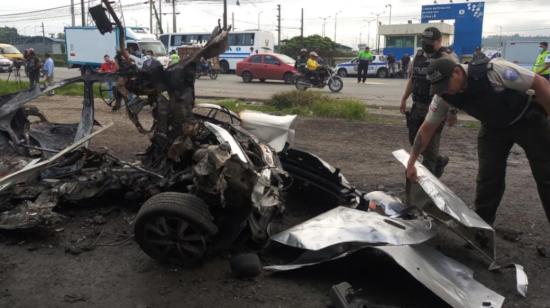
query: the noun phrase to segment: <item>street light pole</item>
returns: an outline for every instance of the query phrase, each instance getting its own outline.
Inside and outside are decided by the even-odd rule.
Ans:
[[[389,7],[389,23],[387,23],[391,25],[392,7],[392,4],[386,4],[385,6],[386,8]]]
[[[335,20],[334,25],[335,23],[334,38],[334,42],[336,42],[337,34],[337,18],[338,14],[342,12],[343,11],[339,11],[335,13]]]
[[[260,19],[261,13],[264,11],[259,11],[257,15],[258,16],[257,20],[258,18],[258,32],[260,29]]]

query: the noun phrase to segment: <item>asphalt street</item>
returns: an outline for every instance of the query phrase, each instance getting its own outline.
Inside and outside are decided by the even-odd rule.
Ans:
[[[285,84],[281,81],[263,82],[255,81],[251,83],[243,83],[240,77],[232,75],[221,75],[215,80],[211,80],[204,76],[196,82],[196,96],[206,98],[230,98],[252,100],[267,100],[274,94],[279,92],[293,90],[295,86]],[[365,84],[358,84],[353,77],[344,78],[344,89],[339,93],[331,93],[328,87],[324,89],[313,89],[313,91],[320,91],[341,98],[352,98],[360,100],[369,106],[381,106],[385,108],[391,107],[398,108],[400,100],[405,83],[405,79],[389,79],[369,78]],[[79,75],[79,70],[56,67],[54,76],[56,81],[77,76]],[[7,79],[9,73],[0,73],[0,79]],[[22,76],[23,81],[26,78]]]

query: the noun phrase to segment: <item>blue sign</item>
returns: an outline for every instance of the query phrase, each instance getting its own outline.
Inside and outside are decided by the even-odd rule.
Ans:
[[[469,54],[473,54],[475,48],[481,46],[483,22],[484,10],[484,2],[468,2],[466,3],[456,3],[429,5],[422,6],[421,19],[422,24],[427,22],[437,20],[454,20],[455,24],[453,49],[458,55]]]

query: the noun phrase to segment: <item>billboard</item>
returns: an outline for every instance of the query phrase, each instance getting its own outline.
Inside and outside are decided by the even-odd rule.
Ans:
[[[484,2],[468,2],[464,3],[455,3],[428,5],[422,6],[421,17],[421,22],[426,23],[430,21],[451,20],[455,21],[454,41],[453,48],[458,55],[467,54],[472,54],[477,46],[481,46],[483,22],[484,10]]]

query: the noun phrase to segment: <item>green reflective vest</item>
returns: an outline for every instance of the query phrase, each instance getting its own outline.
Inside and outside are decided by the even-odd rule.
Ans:
[[[372,61],[373,59],[373,54],[369,51],[367,51],[363,50],[359,52],[359,60],[365,60]]]
[[[542,52],[538,55],[534,65],[533,66],[532,71],[538,74],[544,75],[548,75],[550,73],[550,69],[547,69],[542,71],[540,70],[544,68],[545,64],[546,57],[550,54],[548,50]]]

